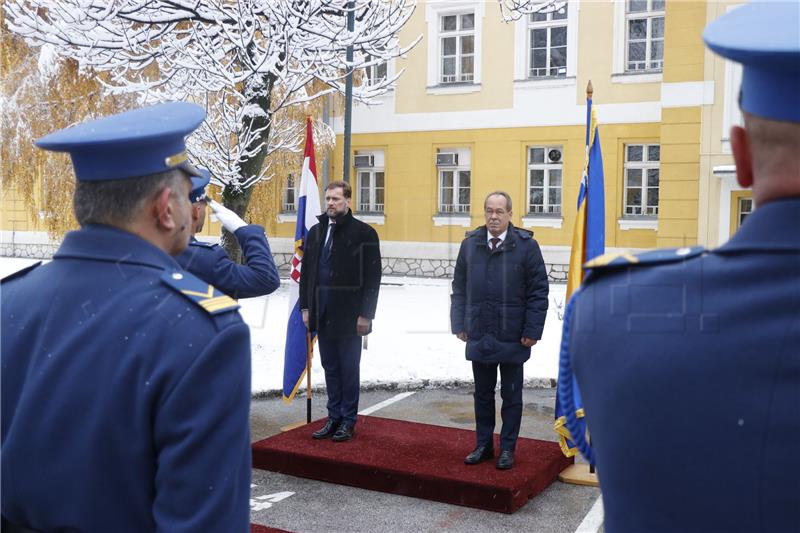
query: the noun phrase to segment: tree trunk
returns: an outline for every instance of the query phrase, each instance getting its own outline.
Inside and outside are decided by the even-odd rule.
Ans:
[[[271,101],[271,93],[275,80],[275,76],[269,75],[264,78],[262,87],[252,91],[248,104],[255,104],[265,111],[266,116],[250,117],[243,119],[249,123],[243,125],[243,132],[248,127],[252,130],[266,128],[262,133],[260,138],[254,138],[250,146],[259,144],[265,139],[269,139],[271,113],[270,109]],[[244,218],[249,205],[253,190],[252,186],[242,190],[226,185],[222,194],[223,205],[237,213],[240,217]],[[263,146],[255,156],[240,162],[241,176],[253,176],[260,172],[264,164],[268,151],[268,143],[264,142]],[[242,263],[242,252],[234,235],[223,228],[222,239],[222,245],[230,258],[237,263]]]

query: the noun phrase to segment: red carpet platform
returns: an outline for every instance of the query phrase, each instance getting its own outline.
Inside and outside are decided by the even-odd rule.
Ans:
[[[340,484],[501,512],[512,513],[551,484],[562,470],[572,463],[572,459],[565,458],[556,443],[520,438],[517,443],[514,468],[508,471],[497,471],[492,460],[473,466],[463,465],[463,458],[474,448],[475,438],[473,431],[360,415],[355,438],[349,442],[337,443],[328,440],[314,441],[309,434],[324,424],[323,419],[252,444],[253,467],[261,469]],[[499,447],[495,434],[495,450]]]
[[[251,530],[250,528],[251,533],[291,533],[284,530],[277,529],[262,525],[256,524],[251,523]]]

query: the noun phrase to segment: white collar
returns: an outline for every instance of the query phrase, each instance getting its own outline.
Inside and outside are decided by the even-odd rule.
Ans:
[[[508,229],[501,234],[496,238],[499,238],[500,240],[498,244],[498,245],[504,242],[505,239],[507,235]],[[492,235],[487,228],[487,244],[491,245],[491,239],[495,238]]]

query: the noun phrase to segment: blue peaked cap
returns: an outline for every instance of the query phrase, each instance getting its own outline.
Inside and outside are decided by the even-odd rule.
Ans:
[[[709,24],[705,30],[703,37],[708,47],[720,56],[742,64],[741,109],[754,115],[779,121],[800,122],[800,0],[764,0],[750,3],[735,9]]]
[[[193,203],[200,201],[205,197],[205,189],[211,178],[210,171],[203,168],[197,168],[201,175],[201,176],[191,176],[192,189],[189,196],[190,201]]]
[[[170,102],[133,110],[93,120],[51,133],[35,141],[36,146],[46,150],[70,153],[77,180],[83,181],[118,180],[138,177],[179,168],[194,176],[201,176],[200,171],[188,162],[185,143],[185,137],[196,129],[205,119],[205,110],[197,105],[184,102]]]

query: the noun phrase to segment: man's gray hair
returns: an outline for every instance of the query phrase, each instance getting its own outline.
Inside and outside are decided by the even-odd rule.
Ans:
[[[97,224],[120,226],[130,223],[146,201],[168,186],[175,192],[182,191],[181,185],[188,177],[186,173],[179,169],[173,169],[168,171],[129,179],[94,181],[77,181],[73,201],[75,216],[80,225]]]
[[[507,211],[512,212],[512,200],[509,194],[504,191],[498,191],[500,190],[489,193],[486,197],[484,203],[484,209],[486,208],[486,204],[489,197],[494,196],[500,196],[504,197],[506,201]]]

